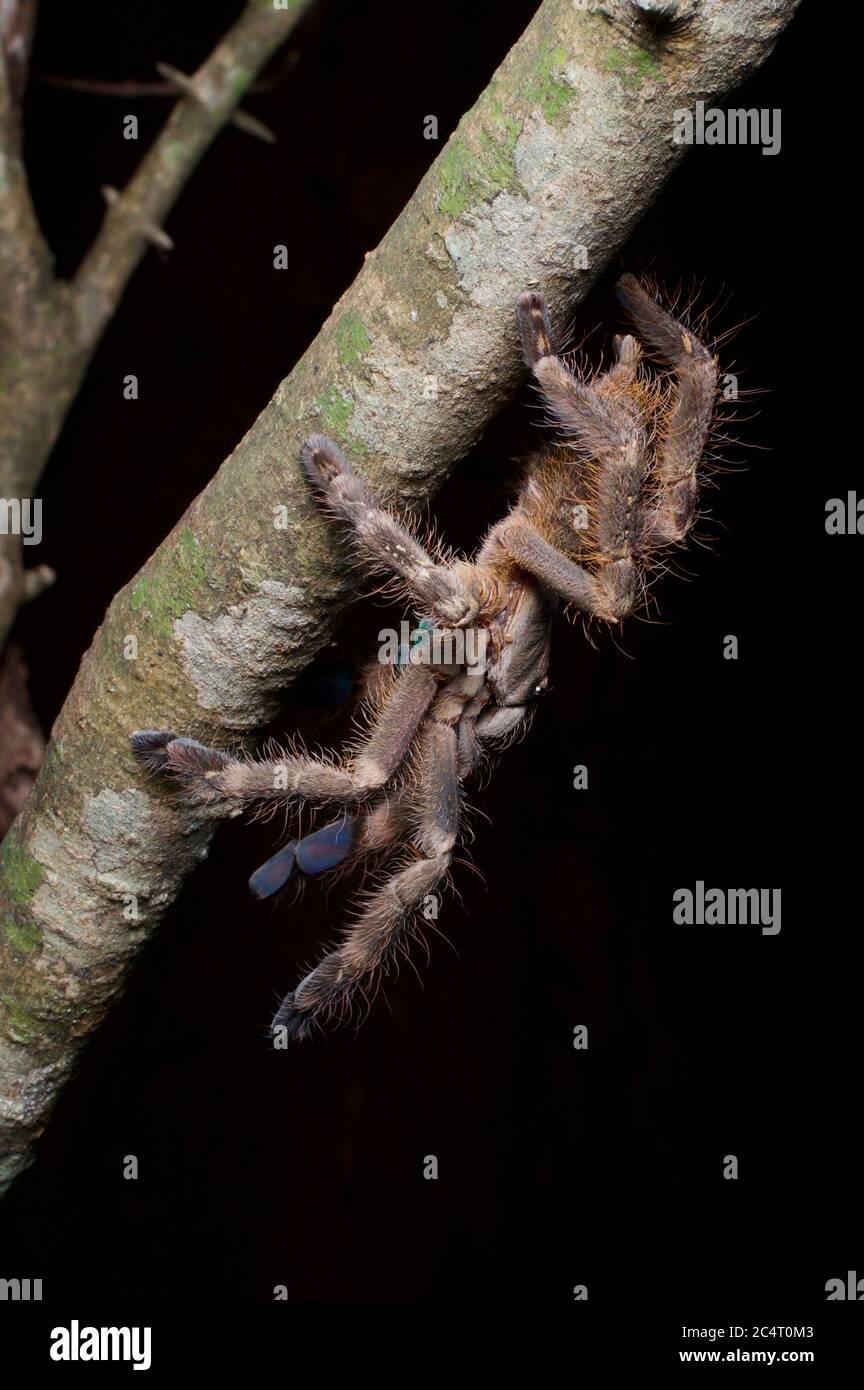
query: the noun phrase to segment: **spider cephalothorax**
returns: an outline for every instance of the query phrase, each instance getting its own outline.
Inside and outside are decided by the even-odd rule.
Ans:
[[[133,750],[150,771],[171,773],[185,793],[215,810],[302,802],[340,810],[337,819],[279,851],[250,881],[258,897],[274,893],[296,872],[315,874],[376,855],[389,858],[387,876],[369,893],[342,939],[283,1001],[272,1026],[302,1038],[322,1018],[343,1016],[398,955],[406,951],[422,905],[447,877],[460,831],[463,786],[487,752],[515,735],[547,680],[551,618],[560,602],[597,619],[616,624],[643,602],[646,574],[659,556],[684,540],[696,516],[698,466],[709,434],[717,383],[717,363],[696,336],[655,303],[631,275],[619,280],[619,295],[649,356],[665,370],[648,374],[636,335],[617,338],[611,370],[588,381],[579,380],[555,351],[545,300],[537,292],[521,295],[517,311],[524,356],[560,429],[560,441],[535,456],[511,512],[490,530],[473,562],[430,554],[399,518],[383,508],[334,442],[317,435],[306,441],[300,458],[309,483],[352,540],[366,568],[397,578],[411,596],[427,633],[453,636],[471,629],[481,642],[424,644],[430,659],[403,661],[378,699],[363,741],[334,762],[295,752],[264,761],[246,760],[161,730],[133,734]]]

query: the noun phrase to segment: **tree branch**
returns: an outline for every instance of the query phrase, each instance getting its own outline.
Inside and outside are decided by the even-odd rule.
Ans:
[[[227,120],[270,54],[282,43],[312,0],[286,0],[286,8],[274,9],[272,0],[251,0],[233,28],[189,81],[187,92],[175,106],[165,126],[120,197],[109,204],[101,231],[75,277],[75,305],[82,341],[93,346],[113,314],[126,285],[145,248],[148,227],[160,227],[201,156]]]
[[[379,493],[398,503],[429,497],[521,380],[513,313],[514,298],[527,287],[541,288],[559,315],[581,298],[684,154],[672,139],[673,111],[728,92],[764,60],[797,5],[791,0],[681,0],[673,24],[635,3],[610,3],[592,14],[565,0],[547,0],[421,182],[415,194],[269,405],[151,560],[112,603],[53,731],[52,746],[36,788],[3,846],[0,959],[0,1180],[9,1181],[25,1164],[77,1053],[123,984],[127,970],[194,864],[207,852],[212,823],[141,779],[127,748],[130,729],[159,725],[217,742],[246,735],[273,715],[282,689],[326,642],[351,590],[334,536],[310,500],[296,464],[300,442],[315,429],[335,436]],[[589,270],[580,270],[579,247],[586,247]]]
[[[41,232],[33,207],[21,149],[20,109],[14,94],[5,47],[0,42],[0,248],[0,336],[12,331],[12,326],[25,323],[28,303],[34,295],[43,291],[51,276],[52,258]]]
[[[9,92],[13,106],[20,108],[26,87],[37,12],[37,0],[0,0],[0,45],[5,61]]]
[[[313,0],[284,0],[284,8],[274,8],[273,0],[248,0],[239,19],[190,81],[193,94],[182,96],[127,187],[117,196],[112,189],[102,227],[71,285],[53,277],[51,253],[42,236],[31,202],[21,151],[19,118],[0,44],[0,496],[13,499],[31,496],[81,383],[99,339],[147,245],[173,205],[196,164],[220,129],[236,112],[236,105],[274,51],[286,38]],[[25,592],[20,536],[0,532],[0,647],[7,636]]]

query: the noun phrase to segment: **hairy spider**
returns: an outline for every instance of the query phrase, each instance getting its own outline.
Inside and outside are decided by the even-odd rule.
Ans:
[[[589,381],[579,380],[555,351],[545,299],[532,291],[519,297],[517,312],[524,357],[560,430],[558,440],[531,459],[523,486],[509,514],[490,529],[473,562],[428,551],[401,520],[381,507],[335,443],[317,434],[304,444],[300,460],[309,483],[350,537],[365,568],[395,577],[423,616],[421,633],[452,638],[474,632],[470,655],[446,647],[424,662],[412,658],[395,669],[361,743],[333,762],[294,751],[276,759],[246,760],[164,731],[133,733],[132,748],[148,770],[171,773],[186,794],[223,811],[259,804],[341,806],[338,819],[283,847],[249,881],[260,898],[280,889],[294,871],[313,875],[387,851],[396,856],[394,867],[367,897],[343,938],[284,1000],[271,1025],[303,1038],[321,1018],[345,1016],[355,993],[364,993],[409,944],[422,906],[447,877],[460,830],[463,785],[488,751],[515,735],[547,683],[551,620],[559,602],[613,625],[644,602],[650,566],[685,538],[695,519],[698,471],[712,419],[717,381],[717,362],[697,337],[657,304],[632,275],[623,275],[617,289],[639,337],[661,371],[646,372],[636,336],[616,337],[614,365]]]

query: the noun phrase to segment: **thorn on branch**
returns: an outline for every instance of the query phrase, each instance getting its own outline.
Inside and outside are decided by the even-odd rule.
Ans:
[[[149,243],[161,250],[171,252],[174,248],[174,244],[172,239],[166,231],[152,222],[142,220],[139,225],[140,232]],[[107,185],[102,187],[101,192],[109,208],[114,207],[120,199],[120,192],[112,186]]]
[[[37,71],[31,74],[31,81],[59,89],[98,97],[121,98],[125,100],[131,98],[174,98],[177,93],[176,84],[166,81],[110,80],[78,77],[49,71]],[[249,86],[248,95],[256,95],[274,90],[297,66],[301,55],[295,50],[288,50],[268,77],[260,78]]]
[[[155,66],[160,75],[176,92],[189,97],[204,104],[196,89],[194,81],[180,70],[166,63],[157,62]]]
[[[196,88],[194,81],[188,75],[168,64],[160,62],[155,67],[164,80],[180,94],[206,105]],[[237,108],[229,118],[230,123],[245,133],[270,144],[275,144],[277,138],[272,130],[261,121],[247,112]]]
[[[241,109],[234,112],[231,118],[231,122],[236,128],[253,137],[261,140],[269,144],[274,144],[278,141],[275,133],[262,121]]]

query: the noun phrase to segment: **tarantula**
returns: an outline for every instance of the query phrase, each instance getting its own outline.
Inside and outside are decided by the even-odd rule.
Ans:
[[[221,809],[303,803],[343,808],[337,820],[282,848],[249,881],[261,898],[279,890],[295,870],[312,875],[402,848],[393,871],[366,897],[358,918],[281,1005],[271,1027],[304,1038],[321,1018],[344,1016],[356,992],[364,992],[408,945],[422,905],[447,876],[459,835],[463,785],[488,751],[512,738],[547,685],[551,620],[560,603],[613,625],[644,602],[648,567],[684,539],[695,520],[698,466],[706,445],[717,388],[717,362],[699,339],[655,302],[629,273],[618,281],[618,294],[658,371],[646,372],[636,335],[616,336],[614,365],[590,381],[580,380],[556,352],[545,300],[539,292],[520,295],[516,309],[524,357],[560,430],[559,441],[535,455],[511,512],[490,529],[473,562],[430,553],[400,519],[383,508],[334,442],[318,434],[307,439],[300,455],[310,486],[349,536],[364,567],[397,578],[422,615],[421,631],[453,636],[470,628],[482,637],[468,656],[447,651],[426,662],[408,660],[396,668],[362,742],[333,763],[298,752],[267,760],[246,760],[164,731],[133,733],[132,748],[148,770],[171,773],[186,794]]]

